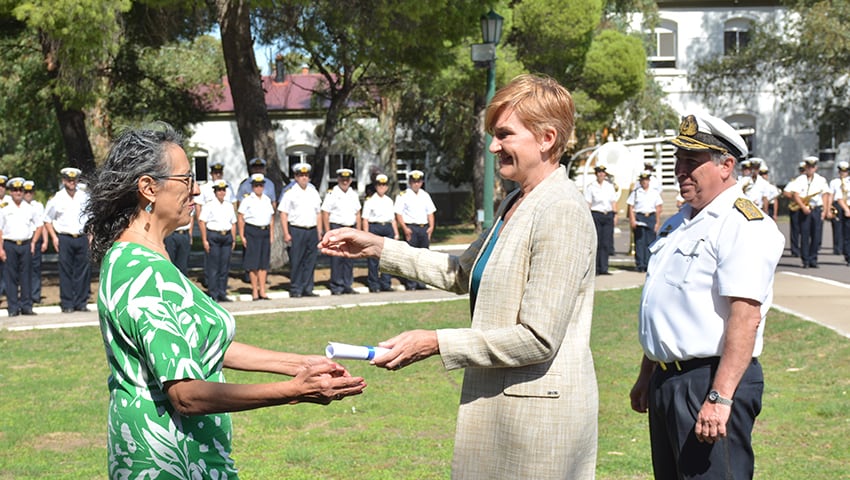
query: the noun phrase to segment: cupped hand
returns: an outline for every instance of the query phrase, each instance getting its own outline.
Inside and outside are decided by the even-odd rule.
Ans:
[[[326,255],[349,258],[357,258],[380,257],[383,248],[384,238],[361,230],[358,230],[348,227],[331,230],[325,233],[318,245],[320,252]]]
[[[299,402],[316,403],[326,405],[335,400],[340,400],[348,396],[361,394],[366,387],[366,383],[362,377],[354,377],[350,375],[341,375],[340,371],[346,370],[335,362],[319,363],[303,366],[291,381],[298,385],[298,389],[302,392],[297,398],[295,403]]]

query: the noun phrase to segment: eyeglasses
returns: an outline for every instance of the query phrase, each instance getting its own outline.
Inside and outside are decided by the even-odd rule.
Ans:
[[[195,180],[195,175],[192,171],[192,173],[182,174],[178,174],[166,176],[158,177],[156,178],[163,180],[167,179],[174,180],[179,180],[183,183],[186,184],[190,191],[194,189],[196,181]],[[188,181],[184,183],[182,179],[188,179]]]
[[[23,191],[23,188],[21,187],[11,187],[9,190],[13,192],[18,191]]]

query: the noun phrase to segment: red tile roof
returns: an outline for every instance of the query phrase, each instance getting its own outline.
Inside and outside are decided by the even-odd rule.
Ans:
[[[324,77],[317,73],[298,73],[284,76],[284,82],[274,82],[274,76],[263,76],[262,81],[266,104],[269,111],[301,111],[310,109],[313,91],[325,82]],[[208,105],[210,113],[230,113],[234,111],[233,102],[229,83],[225,77],[222,83],[224,88],[220,95],[215,96]]]

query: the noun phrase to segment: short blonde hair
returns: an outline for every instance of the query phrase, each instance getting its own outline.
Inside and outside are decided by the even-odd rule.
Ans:
[[[569,91],[552,78],[544,75],[523,74],[514,78],[511,82],[499,90],[487,107],[485,117],[485,130],[492,134],[498,117],[507,109],[511,109],[525,126],[539,139],[544,135],[545,128],[553,127],[557,133],[553,148],[553,159],[558,161],[566,151],[567,145],[575,126],[575,106]]]

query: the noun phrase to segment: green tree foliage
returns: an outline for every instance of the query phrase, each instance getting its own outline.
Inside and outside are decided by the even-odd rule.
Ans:
[[[636,37],[624,34],[616,30],[606,29],[596,35],[586,56],[585,65],[576,96],[577,109],[581,116],[581,120],[577,126],[580,139],[611,125],[614,120],[614,111],[626,101],[634,97],[644,89],[646,78],[646,58],[642,41]]]
[[[825,1],[800,0],[787,2],[789,15],[754,24],[747,47],[736,54],[709,59],[699,64],[689,79],[710,106],[717,106],[722,99],[729,103],[747,102],[754,92],[769,86],[779,95],[783,103],[799,105],[813,123],[827,123],[837,136],[846,135],[850,121],[850,84],[847,80],[850,73],[850,37],[847,32],[850,21],[850,0]]]

